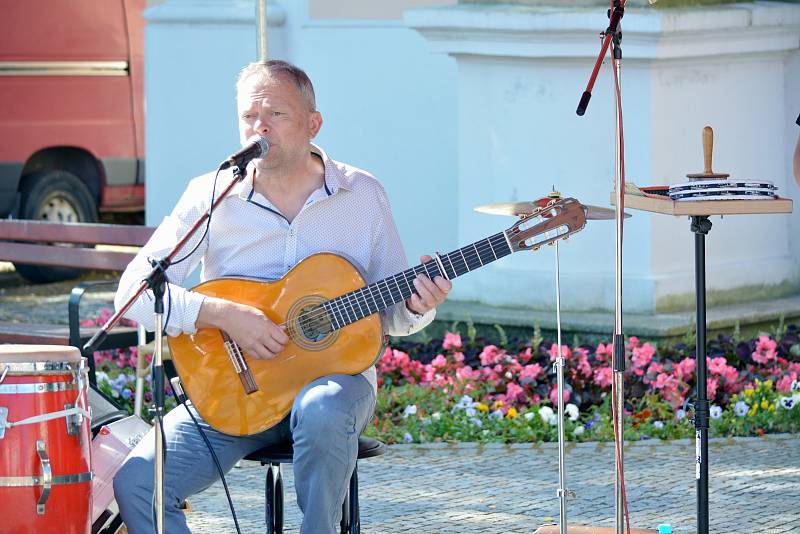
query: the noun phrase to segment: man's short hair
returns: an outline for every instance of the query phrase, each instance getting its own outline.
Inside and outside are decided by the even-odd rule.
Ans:
[[[316,111],[315,95],[313,85],[307,74],[300,68],[290,63],[279,60],[252,62],[242,69],[238,76],[236,84],[237,94],[248,85],[259,86],[264,85],[278,76],[282,75],[293,82],[308,106],[310,111]]]

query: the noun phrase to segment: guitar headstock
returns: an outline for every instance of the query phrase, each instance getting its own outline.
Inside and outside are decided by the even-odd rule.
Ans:
[[[584,206],[574,198],[564,198],[551,201],[548,205],[538,208],[532,213],[522,218],[515,224],[505,231],[507,238],[514,252],[528,250],[538,250],[541,246],[553,243],[558,240],[565,239],[584,228],[586,221],[586,212]]]

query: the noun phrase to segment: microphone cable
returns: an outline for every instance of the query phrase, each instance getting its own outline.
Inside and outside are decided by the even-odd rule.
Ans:
[[[173,395],[177,403],[183,405],[205,443],[210,453],[221,480],[232,516],[237,534],[241,534],[241,532],[234,506],[226,479],[221,465],[210,441],[194,415],[189,408],[187,402],[188,399],[183,390],[178,377],[174,377],[170,382],[172,389]],[[167,447],[164,447],[165,452]]]

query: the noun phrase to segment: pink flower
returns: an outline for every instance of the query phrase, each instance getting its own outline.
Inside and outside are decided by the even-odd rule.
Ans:
[[[523,383],[534,383],[537,381],[538,377],[542,370],[542,366],[537,363],[532,365],[527,365],[523,367],[519,375],[520,381]]]
[[[770,360],[774,360],[778,357],[775,350],[777,345],[775,341],[766,336],[760,336],[759,340],[756,344],[755,351],[752,353],[752,357],[755,362],[763,364],[767,364]]]
[[[594,375],[593,382],[597,385],[603,388],[610,387],[612,383],[613,376],[613,372],[611,367],[601,367],[595,370]]]
[[[609,360],[612,354],[612,344],[610,343],[606,345],[599,343],[595,351],[595,356],[596,360],[600,362],[604,362]]]
[[[464,362],[465,358],[464,354],[461,352],[455,352],[453,355],[454,360],[459,363],[460,363]]]
[[[558,402],[558,391],[556,386],[553,386],[550,391],[549,397],[552,404],[556,406]],[[563,394],[563,398],[565,403],[569,402],[570,396],[570,390],[564,389]]]
[[[656,375],[662,372],[663,372],[663,365],[657,362],[651,362],[647,370],[647,374]]]
[[[510,402],[523,402],[527,400],[525,392],[520,386],[512,382],[507,384],[506,399]]]
[[[714,378],[707,379],[707,398],[713,401],[716,396],[718,384],[718,380],[716,377]]]
[[[448,332],[445,335],[442,345],[443,349],[447,350],[456,349],[460,349],[462,346],[462,342],[460,334]]]
[[[456,370],[456,377],[463,381],[466,380],[477,379],[480,377],[480,373],[477,371],[472,369],[472,367],[468,365],[460,367]]]
[[[554,343],[549,350],[550,358],[551,361],[555,361],[558,356],[557,344]],[[568,346],[561,344],[561,355],[565,360],[570,358],[571,352]]]
[[[678,379],[670,374],[661,372],[657,375],[656,379],[653,383],[653,387],[656,389],[660,389],[673,387],[677,386]]]
[[[687,357],[677,364],[675,369],[675,373],[678,379],[683,380],[691,378],[694,372],[696,365],[695,359]]]
[[[591,365],[588,360],[588,353],[587,349],[577,348],[574,353],[578,355],[578,360],[577,369],[584,377],[589,378],[593,375]]]
[[[712,358],[707,358],[707,365],[708,371],[712,374],[721,375],[725,375],[728,367],[726,359],[723,357]]]
[[[439,354],[431,361],[430,365],[436,368],[442,368],[446,366],[447,365],[447,361],[445,357],[443,355]]]
[[[482,351],[479,357],[482,365],[487,366],[491,366],[499,363],[502,356],[502,353],[498,350],[496,346],[492,345],[486,345]]]
[[[655,348],[649,343],[645,343],[642,347],[635,346],[632,351],[632,362],[634,366],[634,371],[639,370],[643,370],[650,362],[655,352]],[[636,373],[640,376],[643,373]]]
[[[517,359],[519,361],[523,363],[527,363],[532,357],[532,352],[531,347],[527,347],[524,351],[518,354]]]
[[[776,384],[776,388],[779,392],[786,393],[791,393],[791,386],[792,382],[798,379],[798,373],[792,372],[783,376]]]

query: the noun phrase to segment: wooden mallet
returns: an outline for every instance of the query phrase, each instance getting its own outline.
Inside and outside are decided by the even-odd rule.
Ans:
[[[705,126],[702,133],[704,160],[704,165],[705,169],[703,173],[699,173],[687,174],[686,176],[691,179],[708,180],[722,180],[728,178],[730,175],[726,173],[713,173],[712,168],[713,140],[713,129],[709,126]]]

